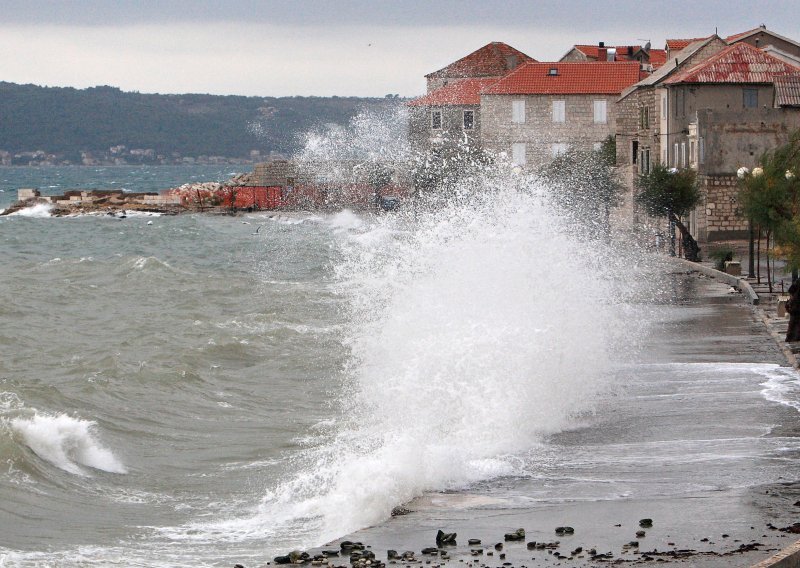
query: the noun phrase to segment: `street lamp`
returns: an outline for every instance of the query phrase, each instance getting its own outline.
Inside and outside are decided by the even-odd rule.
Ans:
[[[753,223],[751,217],[748,221],[749,232],[748,249],[748,278],[755,278],[755,248],[754,244],[755,238]],[[741,166],[737,171],[737,177],[742,180],[750,173],[748,168]]]

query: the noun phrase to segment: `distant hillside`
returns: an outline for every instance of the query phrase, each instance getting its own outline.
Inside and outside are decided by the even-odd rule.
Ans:
[[[55,163],[172,163],[200,158],[206,161],[220,158],[249,159],[254,149],[266,156],[271,152],[288,154],[295,151],[299,135],[316,125],[328,123],[346,124],[361,107],[392,104],[391,96],[383,99],[348,97],[252,97],[187,94],[183,95],[140,94],[106,86],[84,89],[43,87],[0,82],[0,164]]]

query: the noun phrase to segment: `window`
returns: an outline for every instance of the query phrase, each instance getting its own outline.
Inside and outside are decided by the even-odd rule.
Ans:
[[[442,129],[442,110],[431,110],[431,129]]]
[[[673,157],[673,167],[679,167],[679,143],[675,142],[673,150],[674,150]]]
[[[512,162],[516,165],[522,166],[526,165],[526,143],[513,143],[512,146]]]
[[[643,163],[644,173],[648,174],[651,173],[650,160],[650,149],[648,148],[644,150]]]
[[[697,146],[695,140],[689,140],[689,161],[690,165],[697,164]]]
[[[605,124],[607,121],[607,100],[595,100],[593,104],[594,108],[594,123],[600,123]]]
[[[687,165],[687,153],[686,142],[681,142],[681,167],[685,168]]]
[[[463,129],[474,129],[474,110],[465,110],[463,113]]]
[[[663,94],[661,98],[661,116],[666,118],[667,114],[667,95]]]
[[[552,146],[552,156],[555,158],[567,152],[568,148],[568,144],[564,143],[553,143]]]
[[[639,110],[639,128],[643,130],[649,129],[649,107],[645,106],[641,106]]]
[[[632,153],[631,151],[632,159],[632,164],[637,164],[638,154],[638,141],[633,140],[635,141],[632,141]]]
[[[675,111],[674,113],[675,117],[685,116],[686,112],[685,111],[685,93],[681,88],[676,91],[676,98]]]
[[[758,90],[754,88],[743,88],[743,106],[746,108],[758,108]]]
[[[552,102],[552,118],[553,122],[560,123],[565,123],[565,100],[557,100]]]
[[[513,100],[512,103],[512,123],[525,123],[525,100]]]

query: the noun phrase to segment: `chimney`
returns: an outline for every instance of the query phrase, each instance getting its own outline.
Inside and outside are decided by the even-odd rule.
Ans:
[[[607,49],[605,46],[604,41],[600,41],[598,45],[598,54],[597,61],[606,61],[607,59]]]

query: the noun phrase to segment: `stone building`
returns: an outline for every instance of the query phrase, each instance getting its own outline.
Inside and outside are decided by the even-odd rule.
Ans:
[[[716,240],[743,237],[747,229],[747,221],[738,215],[737,202],[736,172],[739,167],[755,167],[765,152],[787,142],[791,133],[800,127],[800,98],[797,86],[800,82],[800,69],[745,42],[738,42],[704,61],[681,71],[664,81],[673,108],[669,115],[669,128],[676,133],[671,137],[670,162],[671,167],[692,167],[697,171],[705,202],[692,216],[697,236],[703,240]]]
[[[430,151],[441,153],[455,150],[465,146],[473,150],[481,150],[480,91],[521,64],[536,60],[502,42],[492,42],[439,70],[426,75],[428,94],[409,102],[409,138],[412,151],[421,154]]]
[[[675,52],[683,40],[668,40],[667,50],[674,55],[663,67],[625,92],[618,102],[617,160],[631,189],[636,175],[649,172],[655,163],[677,168],[695,168],[704,194],[704,202],[687,220],[691,230],[700,241],[717,240],[743,236],[747,228],[746,220],[739,218],[737,204],[736,170],[741,166],[754,167],[764,152],[785,142],[792,131],[800,126],[798,109],[794,105],[800,102],[800,93],[795,89],[798,67],[752,45],[760,36],[762,46],[770,36],[764,28],[729,37],[733,45],[715,35],[688,44],[682,50]],[[631,207],[632,220],[635,225],[648,220]]]
[[[587,150],[598,149],[605,139],[616,132],[616,100],[622,91],[640,79],[640,66],[638,62],[560,62],[556,63],[529,63],[522,65],[481,92],[482,139],[484,148],[498,154],[503,152],[510,156],[513,162],[521,166],[543,164],[571,148]]]

